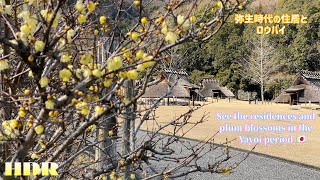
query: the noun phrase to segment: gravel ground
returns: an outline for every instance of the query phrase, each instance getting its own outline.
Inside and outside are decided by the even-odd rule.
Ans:
[[[248,158],[240,164],[240,166],[233,171],[230,175],[226,175],[206,173],[194,173],[182,178],[177,178],[175,179],[209,180],[213,179],[230,180],[301,180],[320,180],[320,170],[318,170],[299,165],[296,163],[288,162],[281,160],[277,159],[254,154],[250,154]],[[180,157],[188,155],[191,152],[183,146],[190,146],[195,145],[198,141],[188,140],[185,139],[183,143],[174,143],[170,148],[175,150],[174,157]],[[206,154],[203,159],[198,161],[198,165],[206,166],[210,162],[216,162],[215,158],[219,159],[219,155],[223,154],[225,148],[219,147],[219,148]],[[232,158],[229,160],[229,164],[233,164],[234,162],[238,162],[246,156],[246,153],[241,151],[235,150],[230,150],[230,154]],[[169,162],[161,162],[151,161],[152,167],[159,171],[165,168],[169,168],[175,165],[175,163]],[[138,135],[138,139],[146,136],[146,132],[142,132]],[[189,169],[182,169],[178,173],[185,172]],[[206,145],[204,149],[207,150],[210,148],[210,145]],[[146,173],[149,174],[151,170],[149,168]],[[320,160],[318,156],[317,158]]]

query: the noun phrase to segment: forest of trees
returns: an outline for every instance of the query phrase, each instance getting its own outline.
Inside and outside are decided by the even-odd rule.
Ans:
[[[269,58],[276,64],[278,69],[269,75],[264,84],[266,88],[264,92],[270,96],[267,98],[272,98],[280,93],[281,89],[288,87],[292,81],[292,79],[299,70],[320,71],[320,26],[320,0],[278,0],[276,7],[268,6],[262,1],[257,2],[243,10],[242,14],[264,14],[268,13],[273,14],[302,14],[308,17],[308,24],[291,25],[287,25],[284,35],[266,35],[265,39],[273,47],[274,51]],[[257,40],[255,25],[239,24],[234,24],[234,16],[231,16],[227,21],[220,32],[207,43],[198,44],[194,43],[187,44],[181,50],[187,62],[185,67],[189,73],[192,81],[197,84],[202,77],[212,75],[219,79],[222,84],[228,86],[235,94],[239,89],[247,91],[260,91],[259,83],[257,83],[247,76],[242,75],[246,67],[238,61],[248,60],[254,51],[251,42]]]

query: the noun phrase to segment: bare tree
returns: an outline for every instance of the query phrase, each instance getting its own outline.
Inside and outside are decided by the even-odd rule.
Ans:
[[[272,74],[276,72],[280,67],[280,63],[274,59],[274,58],[273,54],[275,50],[268,40],[264,35],[254,35],[248,45],[250,54],[245,58],[243,58],[243,61],[239,62],[243,67],[243,72],[242,70],[241,75],[248,78],[254,83],[260,84],[261,98],[263,104],[264,100],[265,84]]]

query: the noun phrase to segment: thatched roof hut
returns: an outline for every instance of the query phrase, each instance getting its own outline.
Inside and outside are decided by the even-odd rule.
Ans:
[[[223,98],[228,97],[234,97],[235,95],[226,87],[222,87],[219,85],[219,81],[215,79],[210,78],[206,78],[202,80],[202,84],[203,88],[199,91],[200,94],[206,97],[221,97]]]
[[[191,94],[195,94],[193,93],[198,91],[196,90],[200,88],[199,87],[189,82],[187,78],[187,73],[184,71],[177,71],[169,69],[165,69],[163,74],[162,75],[162,79],[164,79],[157,84],[147,87],[147,88],[142,98],[158,98],[164,95],[169,91],[172,86],[174,86],[171,93],[166,97],[172,98],[174,97],[177,98],[191,98]]]
[[[288,103],[293,104],[297,102],[303,103],[308,102],[319,103],[320,101],[320,72],[316,72],[308,71],[303,70],[298,73],[294,81],[291,86],[279,95],[274,101],[274,102],[283,103]]]

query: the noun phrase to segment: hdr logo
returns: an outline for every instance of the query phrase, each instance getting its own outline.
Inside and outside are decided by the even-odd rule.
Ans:
[[[53,162],[42,162],[41,164],[41,168],[40,165],[38,163],[32,162],[26,162],[20,163],[22,162],[16,162],[14,163],[14,167],[12,167],[12,163],[8,162],[6,162],[5,165],[5,171],[4,175],[7,176],[35,176],[40,174],[40,172],[42,176],[46,176],[50,174],[52,176],[58,176],[57,170],[58,166],[58,164]],[[31,169],[31,165],[32,167],[32,172]],[[14,174],[11,173],[14,171]]]

